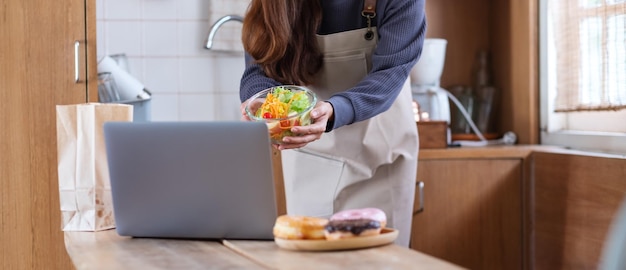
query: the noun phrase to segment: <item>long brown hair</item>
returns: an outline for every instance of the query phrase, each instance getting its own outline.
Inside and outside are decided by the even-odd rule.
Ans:
[[[242,39],[245,50],[250,54],[263,69],[267,76],[281,83],[288,84],[306,85],[311,83],[315,74],[322,67],[322,55],[316,40],[316,33],[321,21],[321,8],[319,0],[253,0],[251,3],[244,19],[242,34]]]

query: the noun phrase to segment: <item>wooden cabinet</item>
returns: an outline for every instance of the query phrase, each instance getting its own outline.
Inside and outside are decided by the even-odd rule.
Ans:
[[[57,174],[55,105],[62,104],[80,103],[97,98],[95,48],[95,0],[26,1],[22,0],[4,0],[0,5],[0,88],[0,204],[2,214],[0,218],[0,269],[71,269],[71,264],[65,251],[61,226],[58,193]],[[81,81],[75,82],[76,74]],[[80,41],[79,46],[75,46],[75,41]],[[78,73],[74,70],[78,62]]]
[[[534,178],[534,191],[529,209],[532,217],[533,233],[530,238],[531,244],[531,269],[598,269],[605,242],[618,209],[626,197],[626,158],[613,156],[583,154],[570,151],[562,153],[551,153],[537,152],[532,154]]]
[[[417,188],[415,210],[419,210],[423,205],[423,210],[414,214],[410,247],[421,252],[431,255],[470,269],[523,269],[523,228],[523,206],[526,158],[532,148],[520,147],[490,147],[477,149],[421,150],[418,166],[417,181],[424,184],[422,198]]]
[[[511,146],[462,149],[437,149],[421,150],[418,165],[417,183],[424,182],[423,192],[416,191],[415,210],[424,209],[414,214],[410,247],[419,251],[471,269],[598,269],[605,242],[618,209],[626,197],[626,157],[568,150],[557,147],[536,146]]]

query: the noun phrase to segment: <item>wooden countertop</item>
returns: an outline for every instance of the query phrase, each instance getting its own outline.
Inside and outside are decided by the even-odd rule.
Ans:
[[[248,258],[270,269],[417,269],[464,269],[460,267],[447,262],[413,250],[395,245],[387,245],[379,247],[346,251],[324,252],[306,252],[294,251],[282,249],[272,242],[252,241],[233,241],[225,240],[223,244],[238,252]]]
[[[455,265],[413,250],[395,245],[389,245],[365,249],[330,252],[300,252],[281,249],[272,241],[257,241],[225,240],[221,242],[214,241],[164,239],[132,238],[119,236],[114,229],[100,232],[65,232],[65,241],[66,249],[77,270],[88,269],[231,269],[350,269],[408,269],[412,268],[431,269],[463,269]]]
[[[528,157],[533,151],[562,151],[563,148],[555,146],[537,145],[493,145],[495,146],[475,147],[463,147],[453,148],[431,149],[419,149],[418,160],[457,159],[473,159],[498,158],[496,159],[509,158],[516,159]]]
[[[137,239],[119,236],[114,229],[97,232],[65,232],[65,243],[66,249],[74,265],[76,270],[89,269],[171,269],[231,269],[235,268],[242,269],[263,269],[259,265],[250,260],[245,259],[237,253],[226,247],[219,242],[205,241],[151,239],[145,238]]]

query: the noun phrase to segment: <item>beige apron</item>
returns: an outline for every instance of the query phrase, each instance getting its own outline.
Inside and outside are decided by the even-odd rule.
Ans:
[[[388,226],[398,229],[400,234],[396,243],[408,247],[410,236],[417,164],[418,144],[417,131],[412,112],[410,83],[407,79],[400,94],[389,110],[368,120],[345,126],[331,132],[323,134],[320,140],[314,142],[301,149],[283,151],[282,155],[288,213],[294,215],[303,215],[328,217],[339,210],[369,207],[378,207],[388,214]],[[377,39],[368,40],[364,38],[367,28],[327,35],[318,35],[318,41],[324,54],[324,65],[317,77],[315,84],[309,87],[314,90],[321,100],[325,100],[335,93],[352,87],[365,77],[371,69],[371,55],[376,45]]]

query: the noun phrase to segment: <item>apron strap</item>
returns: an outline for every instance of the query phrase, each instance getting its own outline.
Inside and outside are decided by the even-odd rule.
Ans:
[[[365,0],[364,3],[362,14],[362,16],[367,17],[368,15],[372,17],[371,18],[375,17],[376,13],[375,10],[377,0]]]
[[[363,9],[361,13],[361,15],[367,19],[367,31],[364,37],[367,40],[372,40],[374,36],[374,34],[372,30],[371,29],[371,19],[375,17],[376,15],[376,11],[375,9],[377,0],[364,0],[364,4]]]

